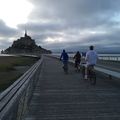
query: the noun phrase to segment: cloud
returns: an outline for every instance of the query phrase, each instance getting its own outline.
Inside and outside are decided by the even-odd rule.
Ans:
[[[110,17],[114,15],[114,13],[119,12],[120,9],[119,8],[120,1],[118,0],[115,2],[112,0],[99,1],[93,0],[73,0],[38,0],[35,2],[32,3],[36,6],[31,16],[35,18],[36,19],[40,19],[40,18],[44,20],[54,20],[63,22],[64,25],[64,22],[69,25],[71,24],[76,25],[75,27],[79,25],[80,26],[87,26],[98,25],[108,21]]]
[[[21,32],[19,30],[12,28],[8,27],[5,23],[4,21],[0,20],[0,50],[5,49],[11,45],[14,40],[16,40],[16,38],[20,37]]]
[[[0,21],[0,36],[3,37],[9,37],[13,36],[17,33],[16,30],[9,27],[1,20]]]
[[[107,45],[117,44],[116,43],[120,44],[119,39],[119,35],[116,29],[117,26],[120,26],[118,20],[116,23],[115,19],[118,13],[120,13],[120,9],[119,7],[120,1],[118,0],[115,1],[111,0],[98,1],[94,0],[67,0],[37,0],[35,1],[31,0],[36,7],[30,16],[31,19],[35,19],[33,21],[39,20],[40,23],[37,23],[36,27],[32,27],[34,32],[36,29],[36,32],[39,31],[45,35],[44,32],[49,32],[50,37],[51,37],[50,33],[55,32],[64,32],[63,38],[65,41],[64,47],[65,46],[71,45],[75,45],[76,43],[86,45],[92,44],[92,43],[96,45],[99,44],[108,46]],[[79,34],[84,32],[82,31],[89,31],[89,32],[81,36],[81,34]],[[53,43],[51,48],[56,47],[56,43]],[[103,34],[97,33],[100,31],[105,31],[105,33]],[[92,31],[95,31],[93,35]],[[45,37],[41,39],[44,39],[45,41]],[[60,43],[62,47],[62,45],[60,42],[59,45]],[[48,38],[48,33],[47,36]],[[77,37],[72,37],[75,36]]]
[[[57,49],[68,48],[78,48],[82,46],[88,46],[92,44],[99,48],[104,47],[109,48],[107,47],[116,48],[119,52],[118,47],[119,45],[120,47],[120,20],[119,22],[120,16],[120,10],[119,3],[120,5],[120,0],[114,0],[116,1],[110,0],[29,0],[34,7],[28,18],[28,22],[25,24],[20,24],[17,26],[17,30],[7,27],[4,23],[0,21],[0,25],[2,26],[0,29],[0,35],[11,37],[14,36],[19,35],[22,33],[19,31],[24,31],[26,25],[26,27],[28,31],[28,33],[32,38],[36,40],[37,44],[49,49],[54,49],[59,48]],[[19,34],[17,33],[20,32]]]

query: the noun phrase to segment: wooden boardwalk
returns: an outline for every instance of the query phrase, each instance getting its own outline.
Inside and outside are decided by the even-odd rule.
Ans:
[[[107,80],[106,77],[101,76],[97,75],[97,82],[96,86],[94,86],[90,85],[89,81],[85,81],[82,79],[82,75],[79,73],[75,72],[74,68],[71,64],[69,67],[69,73],[68,75],[64,74],[63,70],[62,69],[62,63],[56,59],[45,57],[44,60],[41,73],[37,84],[30,104],[29,109],[26,115],[25,120],[120,120],[120,82],[118,81],[111,80],[111,81]]]

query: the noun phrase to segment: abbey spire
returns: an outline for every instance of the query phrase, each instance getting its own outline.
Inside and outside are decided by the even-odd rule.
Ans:
[[[25,26],[25,33],[24,37],[25,37],[29,36],[27,34],[27,30]]]

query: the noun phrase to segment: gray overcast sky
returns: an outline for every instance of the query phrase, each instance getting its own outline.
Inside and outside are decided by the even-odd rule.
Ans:
[[[23,0],[19,1],[19,3],[14,0],[9,0],[9,7],[8,10],[4,9],[8,1],[8,0],[4,0],[4,2],[0,1],[1,6],[0,7],[0,21],[0,49],[4,49],[11,45],[13,41],[24,35],[23,33],[26,25],[26,27],[29,35],[34,39],[35,39],[36,43],[41,46],[48,49],[61,49],[65,48],[73,50],[83,48],[90,45],[93,45],[100,50],[108,49],[109,50],[115,50],[120,52],[120,0]]]

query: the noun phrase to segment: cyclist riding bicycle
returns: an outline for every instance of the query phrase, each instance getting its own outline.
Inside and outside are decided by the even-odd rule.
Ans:
[[[60,57],[60,60],[62,60],[64,66],[63,67],[64,70],[67,74],[68,70],[68,61],[69,57],[66,51],[64,49]]]
[[[94,51],[94,46],[90,46],[89,48],[90,50],[86,53],[86,57],[85,58],[87,64],[86,65],[85,74],[84,78],[85,77],[84,79],[87,79],[88,77],[88,70],[93,69],[94,69],[94,67],[96,64],[98,57],[98,56],[95,50]]]
[[[74,60],[75,58],[75,67],[79,72],[79,67],[81,60],[81,55],[79,51],[77,51],[77,52],[73,58]]]

